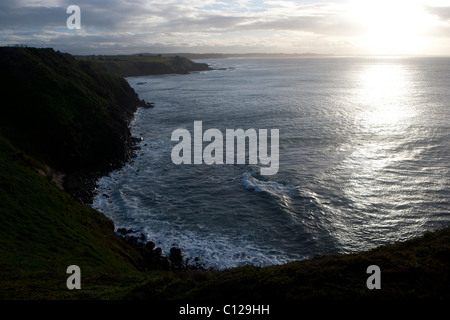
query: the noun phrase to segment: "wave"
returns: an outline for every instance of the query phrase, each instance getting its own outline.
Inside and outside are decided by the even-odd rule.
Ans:
[[[292,219],[297,220],[299,217],[294,204],[295,198],[298,198],[299,194],[299,188],[295,186],[290,186],[286,184],[280,182],[272,181],[266,181],[258,179],[256,174],[248,172],[244,172],[241,179],[243,186],[247,189],[253,190],[256,192],[262,193],[267,195],[272,198],[278,208],[289,215]]]
[[[264,181],[260,180],[255,177],[249,172],[242,173],[242,183],[247,189],[251,189],[257,192],[265,192],[272,195],[282,195],[286,194],[287,188],[286,186],[280,183],[273,181]]]
[[[181,249],[188,264],[193,265],[199,264],[207,268],[212,267],[216,269],[223,269],[251,264],[251,265],[264,266],[282,264],[294,260],[304,259],[306,256],[296,255],[292,254],[289,258],[284,251],[275,250],[272,248],[257,244],[250,240],[246,239],[245,235],[230,237],[223,235],[213,234],[209,235],[187,230],[180,230],[176,228],[160,224],[159,228],[147,227],[143,229],[150,239],[158,239],[155,244],[162,249],[163,254],[167,254],[171,246],[175,246]]]

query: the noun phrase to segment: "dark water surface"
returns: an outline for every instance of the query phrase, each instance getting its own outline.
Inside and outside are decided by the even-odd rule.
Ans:
[[[99,180],[100,185],[94,206],[115,221],[116,227],[132,228],[144,233],[167,253],[171,246],[180,247],[187,258],[199,257],[206,264],[220,268],[247,264],[264,265],[277,264],[327,253],[357,252],[383,244],[419,236],[425,232],[450,224],[450,58],[303,58],[299,59],[235,59],[206,61],[213,66],[227,69],[184,75],[169,75],[127,78],[142,99],[155,102],[155,109],[139,109],[132,127],[133,134],[144,138],[138,156],[124,168]],[[194,132],[194,121],[202,121],[204,131],[211,128],[219,129],[225,134],[226,129],[279,129],[279,171],[275,176],[259,175],[259,165],[176,165],[171,162],[171,150],[177,143],[171,141],[172,132],[180,127]]]

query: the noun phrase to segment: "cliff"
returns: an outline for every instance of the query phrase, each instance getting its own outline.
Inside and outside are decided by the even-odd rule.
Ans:
[[[123,78],[99,71],[87,63],[79,63],[73,56],[48,49],[24,48],[0,48],[0,68],[2,100],[0,111],[0,123],[2,134],[18,147],[27,153],[42,160],[55,170],[66,174],[65,184],[76,193],[82,189],[83,183],[79,177],[108,171],[121,165],[129,159],[132,153],[132,138],[128,126],[136,110],[143,102]]]
[[[185,74],[190,72],[211,70],[206,63],[196,63],[187,58],[179,56],[169,56],[142,54],[130,55],[123,56],[119,55],[115,56],[77,56],[76,58],[83,62],[88,63],[98,69],[98,70],[110,72],[122,77],[140,76],[147,75],[176,74]]]
[[[146,105],[124,79],[111,73],[100,71],[90,64],[76,60],[73,56],[48,49],[26,48],[0,48],[0,90],[2,102],[0,106],[0,273],[0,298],[36,299],[73,298],[99,298],[104,295],[115,296],[116,292],[129,288],[130,284],[142,280],[144,270],[170,268],[170,261],[152,247],[143,248],[134,244],[133,237],[122,238],[117,235],[112,221],[83,203],[89,201],[96,177],[123,165],[132,155],[135,142],[131,135],[128,125],[138,107]],[[79,265],[85,276],[83,292],[69,292],[65,286],[66,275],[65,270],[71,264]]]

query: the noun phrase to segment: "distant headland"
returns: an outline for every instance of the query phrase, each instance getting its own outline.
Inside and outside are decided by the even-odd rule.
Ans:
[[[121,77],[127,77],[149,75],[172,74],[185,74],[190,72],[205,71],[210,70],[209,66],[205,63],[197,63],[184,56],[176,55],[146,54],[134,54],[132,55],[98,55],[76,56],[75,57],[79,62],[89,64],[100,70],[104,71],[111,72]]]

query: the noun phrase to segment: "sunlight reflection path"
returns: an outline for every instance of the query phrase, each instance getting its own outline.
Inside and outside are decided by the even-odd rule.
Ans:
[[[342,188],[345,196],[351,204],[352,209],[347,212],[341,212],[336,215],[337,237],[341,243],[351,243],[355,246],[362,246],[353,242],[357,239],[363,239],[368,237],[356,236],[372,232],[383,235],[379,241],[391,239],[402,240],[409,232],[413,232],[426,222],[425,217],[406,227],[402,226],[405,219],[413,209],[415,181],[411,181],[407,174],[403,174],[398,169],[405,163],[410,163],[421,151],[402,147],[413,141],[421,133],[412,131],[412,124],[417,116],[413,99],[414,95],[411,77],[406,69],[400,64],[382,63],[367,66],[363,69],[354,88],[355,120],[355,133],[349,147],[353,150],[343,162],[338,170],[339,174],[348,175]],[[374,247],[374,243],[367,243],[366,247]],[[391,227],[396,224],[396,228]]]

